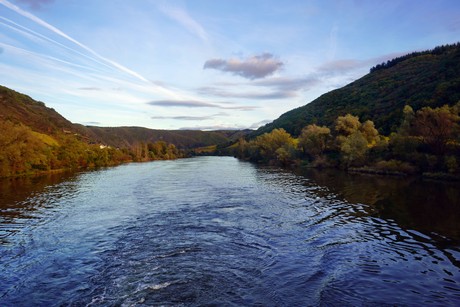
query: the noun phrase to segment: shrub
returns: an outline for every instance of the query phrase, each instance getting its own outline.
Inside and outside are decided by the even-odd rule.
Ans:
[[[376,163],[375,168],[380,171],[389,172],[401,172],[407,174],[413,174],[416,172],[416,168],[412,165],[410,163],[397,160],[392,159],[394,160],[384,161],[380,161]]]

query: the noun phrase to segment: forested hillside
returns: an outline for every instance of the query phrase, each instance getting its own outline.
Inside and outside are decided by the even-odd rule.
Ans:
[[[127,147],[132,146],[140,142],[149,142],[164,141],[175,144],[178,148],[185,149],[221,144],[237,140],[240,134],[235,135],[236,131],[210,131],[188,130],[160,130],[137,127],[103,127],[87,126],[87,128],[94,139],[101,143],[117,147]]]
[[[242,139],[227,150],[233,151],[236,156],[257,162],[286,165],[302,164],[309,167],[337,167],[354,171],[395,175],[422,174],[431,178],[460,180],[460,44],[441,46],[425,52],[416,52],[378,65],[370,69],[369,74],[346,86],[323,95],[309,104],[286,113],[272,123],[265,126],[253,133],[249,140]]]
[[[361,121],[372,120],[380,133],[387,135],[391,132],[395,132],[402,120],[404,106],[409,105],[416,111],[424,107],[438,108],[446,104],[452,106],[460,100],[460,43],[452,45],[442,46],[423,52],[417,52],[391,60],[371,68],[370,73],[342,88],[327,93],[308,104],[290,111],[282,115],[277,119],[256,131],[252,136],[257,136],[277,128],[282,128],[294,136],[299,136],[304,126],[311,124],[332,126],[336,118],[349,113],[359,117]]]
[[[147,161],[161,159],[174,159],[185,155],[184,149],[215,145],[226,143],[240,136],[245,132],[227,131],[206,132],[200,131],[178,131],[156,130],[138,127],[116,127],[112,128],[90,127],[71,123],[53,109],[46,107],[44,103],[36,101],[30,97],[0,85],[0,163],[0,177],[21,175],[65,169],[81,169],[113,165],[130,161]]]
[[[78,124],[73,124],[58,113],[54,109],[46,107],[44,103],[36,101],[28,96],[2,86],[0,86],[0,119],[10,121],[14,123],[21,123],[35,131],[48,134],[54,134],[66,131],[66,133],[78,134],[89,142],[96,144],[102,144],[115,147],[130,147],[140,143],[145,143],[161,141],[174,144],[179,148],[186,149],[213,145],[224,144],[228,142],[237,140],[239,136],[245,135],[251,132],[250,130],[240,131],[209,131],[187,130],[159,130],[140,127],[107,127],[85,126]]]
[[[5,121],[9,121],[16,124],[21,123],[26,126],[30,127],[35,131],[43,133],[49,133],[53,134],[65,130],[77,132],[82,132],[79,127],[76,126],[62,116],[53,109],[46,107],[44,103],[35,100],[28,96],[2,86],[0,86],[0,120]]]

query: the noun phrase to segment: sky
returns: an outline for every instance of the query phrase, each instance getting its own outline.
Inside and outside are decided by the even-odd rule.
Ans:
[[[197,129],[204,130],[257,128],[277,118],[285,112],[307,104],[326,92],[343,86],[367,74],[372,66],[402,55],[460,41],[460,1],[456,0],[291,0],[167,0],[0,0],[0,84],[43,102],[74,123],[98,126],[139,126],[157,129]]]

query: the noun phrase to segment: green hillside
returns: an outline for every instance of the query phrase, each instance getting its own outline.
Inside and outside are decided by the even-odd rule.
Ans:
[[[190,149],[229,143],[248,133],[248,131],[216,131],[212,132],[176,130],[177,131],[155,130],[138,127],[115,127],[111,128],[95,127],[89,127],[78,124],[73,124],[54,110],[28,96],[2,86],[0,86],[0,149],[0,177],[26,175],[65,169],[82,169],[114,165],[131,161],[143,161],[173,159],[186,155],[181,149]]]
[[[417,52],[383,63],[372,68],[370,73],[342,88],[334,90],[323,95],[306,105],[287,112],[271,123],[260,128],[251,135],[256,136],[277,128],[283,128],[292,135],[298,136],[305,125],[312,124],[331,126],[336,118],[348,113],[358,116],[361,121],[372,120],[381,133],[387,135],[401,124],[404,105],[411,105],[415,111],[427,106],[434,108],[439,107],[445,104],[452,105],[460,100],[460,43],[452,45],[442,46],[423,52]]]
[[[0,85],[0,120],[24,125],[37,132],[53,135],[58,135],[63,133],[70,134],[78,134],[80,138],[94,144],[102,144],[122,148],[129,148],[139,143],[145,143],[161,141],[174,144],[178,147],[184,149],[223,144],[237,139],[237,138],[250,132],[251,131],[208,131],[186,130],[159,130],[140,127],[104,127],[86,126],[71,123],[52,108],[48,108],[43,102],[39,102],[26,95],[25,95]]]
[[[90,132],[93,138],[95,138],[98,142],[117,147],[129,147],[140,142],[148,142],[165,141],[174,144],[179,148],[186,149],[220,144],[228,142],[230,139],[224,132],[214,131],[182,130],[158,130],[139,127],[92,127],[86,127]]]
[[[75,129],[81,132],[79,127],[74,126],[73,124],[58,113],[54,109],[46,107],[43,102],[36,101],[30,97],[0,85],[0,120],[4,121],[7,120],[16,123],[20,123],[32,128],[35,131],[43,133],[50,133],[54,134],[60,131],[67,130],[71,130]]]

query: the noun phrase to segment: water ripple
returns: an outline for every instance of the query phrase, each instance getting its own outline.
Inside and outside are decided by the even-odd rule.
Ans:
[[[168,305],[279,306],[432,305],[455,306],[460,300],[460,247],[454,237],[441,228],[427,231],[413,223],[404,224],[399,215],[386,216],[387,205],[381,191],[359,197],[359,191],[348,185],[339,190],[326,182],[338,179],[321,174],[308,177],[269,167],[258,167],[230,158],[204,157],[202,158],[127,165],[95,172],[82,173],[34,190],[29,196],[6,197],[0,213],[0,259],[2,266],[0,277],[0,302],[2,306],[55,305],[95,306]],[[359,183],[352,179],[358,189],[363,189],[370,179]]]

